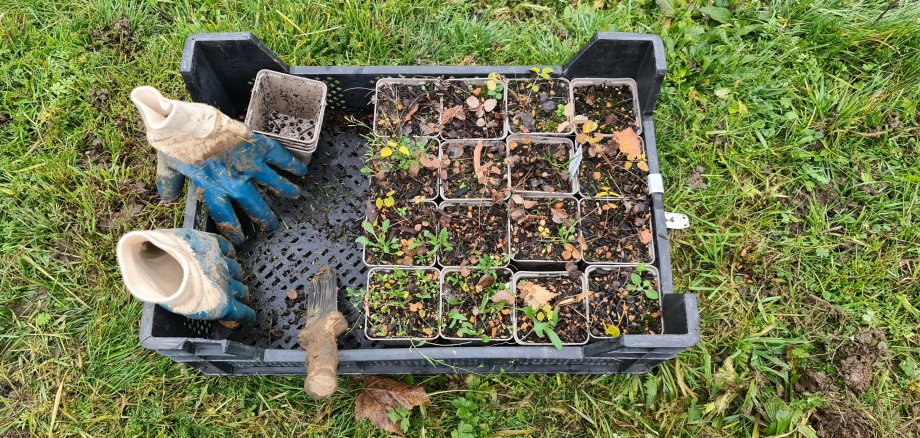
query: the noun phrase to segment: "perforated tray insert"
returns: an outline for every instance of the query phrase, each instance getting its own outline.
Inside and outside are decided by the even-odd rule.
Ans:
[[[313,291],[310,279],[322,265],[329,264],[337,270],[339,293],[339,308],[351,325],[349,332],[339,338],[339,348],[346,349],[375,347],[363,336],[363,314],[347,301],[346,288],[364,290],[368,269],[362,260],[361,252],[355,240],[359,234],[368,184],[367,177],[359,171],[364,165],[362,159],[366,146],[365,140],[359,135],[361,128],[350,128],[342,116],[335,116],[324,124],[318,146],[309,165],[309,175],[294,181],[305,191],[299,200],[291,200],[262,193],[279,218],[281,224],[274,231],[255,234],[242,246],[237,249],[237,257],[247,274],[245,281],[249,288],[249,298],[245,301],[257,314],[257,323],[230,331],[218,324],[213,324],[211,338],[227,339],[262,348],[283,349],[298,349],[297,336],[303,324],[305,296]],[[297,299],[287,298],[290,290],[297,291]]]

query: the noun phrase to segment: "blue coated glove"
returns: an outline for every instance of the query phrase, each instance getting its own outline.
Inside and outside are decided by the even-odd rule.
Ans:
[[[126,287],[131,294],[142,301],[157,304],[171,312],[186,316],[191,319],[235,321],[244,324],[254,323],[256,316],[255,311],[239,301],[248,297],[248,289],[240,282],[244,277],[241,266],[232,258],[236,253],[229,241],[218,235],[192,229],[176,229],[141,231],[133,231],[124,235],[117,244],[116,253],[118,262]]]
[[[272,166],[298,176],[306,175],[308,168],[275,140],[252,132],[242,123],[230,118],[211,106],[167,99],[151,86],[137,87],[130,96],[140,112],[146,128],[148,141],[157,151],[157,188],[163,199],[169,202],[176,201],[181,195],[184,178],[188,177],[203,190],[202,200],[208,212],[217,224],[218,230],[235,245],[241,245],[245,240],[241,225],[233,210],[231,199],[263,230],[275,229],[279,220],[254,187],[253,180],[282,196],[296,199],[302,192],[297,186],[276,172]]]

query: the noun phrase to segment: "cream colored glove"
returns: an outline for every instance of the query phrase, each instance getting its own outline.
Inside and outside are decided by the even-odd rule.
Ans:
[[[191,229],[168,229],[170,230],[133,231],[124,235],[117,244],[116,253],[118,262],[126,287],[131,294],[141,301],[157,304],[174,313],[183,315],[191,319],[214,320],[230,320],[242,323],[251,323],[255,321],[256,315],[254,311],[238,301],[248,296],[248,290],[239,280],[243,279],[242,267],[231,258],[234,254],[233,246],[221,236]]]

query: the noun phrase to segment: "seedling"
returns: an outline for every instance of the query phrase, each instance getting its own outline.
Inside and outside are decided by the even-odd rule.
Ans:
[[[485,93],[488,97],[499,100],[504,98],[504,85],[503,80],[499,74],[495,73],[491,73],[487,76],[489,80],[486,83],[486,88]]]
[[[428,230],[424,230],[422,239],[410,239],[409,249],[414,250],[425,245],[429,250],[423,254],[416,256],[415,260],[423,264],[427,264],[433,261],[434,257],[437,252],[442,250],[446,251],[450,251],[454,248],[449,242],[447,228],[442,228],[437,235]]]
[[[538,309],[528,306],[522,309],[531,321],[534,321],[531,331],[540,338],[547,338],[558,350],[562,350],[562,342],[555,330],[558,323],[558,310],[547,305]]]
[[[626,285],[626,290],[639,292],[645,295],[648,299],[655,300],[659,299],[659,294],[650,281],[642,278],[641,274],[646,271],[646,266],[643,264],[637,264],[637,273],[630,274],[630,283]]]
[[[402,256],[403,252],[400,249],[400,245],[399,240],[394,237],[389,237],[390,225],[389,218],[380,223],[379,230],[374,228],[373,224],[366,220],[362,221],[362,227],[367,234],[371,236],[373,241],[366,236],[359,236],[356,240],[357,243],[361,244],[375,252],[380,254]]]

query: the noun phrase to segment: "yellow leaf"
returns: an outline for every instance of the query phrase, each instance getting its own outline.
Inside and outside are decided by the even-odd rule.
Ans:
[[[397,147],[397,143],[395,141],[391,140],[387,141],[387,146],[391,147]]]
[[[589,133],[594,131],[598,128],[598,124],[592,120],[589,120],[584,123],[582,129],[584,133]]]
[[[649,171],[649,167],[646,161],[640,161],[637,163],[637,167],[642,170],[647,172]]]
[[[378,209],[383,207],[383,200],[379,198],[377,198],[375,202],[375,204]]]
[[[612,337],[619,337],[621,333],[619,329],[616,325],[610,324],[612,325],[608,325],[605,329],[605,333]]]
[[[627,161],[624,166],[624,169],[627,170],[631,169],[633,162],[629,161]]]
[[[409,150],[406,146],[400,146],[398,150],[398,151],[404,155],[409,155],[410,151]]]
[[[386,207],[392,207],[395,203],[395,202],[394,198],[391,197],[387,197],[383,202]]]
[[[576,142],[580,144],[586,143],[588,140],[588,135],[584,133],[578,133],[576,136]]]
[[[393,150],[389,147],[385,147],[380,150],[381,157],[385,158],[389,157],[393,154]]]

